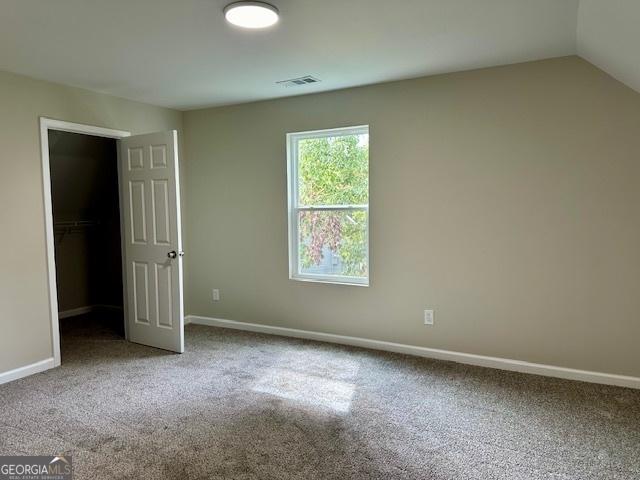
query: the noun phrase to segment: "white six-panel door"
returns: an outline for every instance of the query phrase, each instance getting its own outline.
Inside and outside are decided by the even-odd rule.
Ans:
[[[184,322],[182,280],[182,243],[181,239],[177,131],[169,131],[128,137],[120,140],[119,165],[121,197],[121,214],[123,222],[123,260],[125,273],[127,337],[130,341],[177,352],[184,352]]]

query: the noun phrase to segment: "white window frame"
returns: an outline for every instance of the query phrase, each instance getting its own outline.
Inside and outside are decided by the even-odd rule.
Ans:
[[[365,205],[316,205],[310,206],[298,205],[298,147],[300,140],[325,137],[369,134],[369,125],[356,126],[290,133],[287,134],[288,213],[288,235],[289,279],[299,281],[338,284],[368,287],[371,269],[369,254],[369,202]],[[300,255],[298,241],[298,233],[299,229],[298,220],[300,211],[367,211],[367,219],[365,236],[366,246],[367,277],[357,277],[341,275],[332,275],[300,273]]]

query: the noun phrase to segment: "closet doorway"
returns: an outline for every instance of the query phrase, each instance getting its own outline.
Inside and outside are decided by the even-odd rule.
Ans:
[[[54,235],[58,313],[61,342],[82,342],[96,335],[106,338],[124,338],[123,292],[119,192],[117,162],[117,143],[115,139],[49,129],[48,134],[52,208]]]

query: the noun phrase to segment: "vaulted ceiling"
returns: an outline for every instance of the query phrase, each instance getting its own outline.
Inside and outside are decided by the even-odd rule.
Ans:
[[[98,1],[76,0],[0,0],[0,69],[149,103],[183,109],[219,105],[316,92],[413,77],[555,57],[579,54],[640,91],[639,29],[640,1],[630,0],[269,0],[281,10],[281,21],[273,28],[263,31],[246,31],[226,24],[221,9],[232,0],[120,0]],[[285,87],[275,82],[305,75],[317,76],[322,82],[301,87]]]

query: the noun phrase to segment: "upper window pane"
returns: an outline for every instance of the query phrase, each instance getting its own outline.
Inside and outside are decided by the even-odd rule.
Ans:
[[[366,129],[352,134],[342,135],[321,136],[309,138],[298,139],[298,205],[308,206],[319,205],[368,205],[369,136]]]

